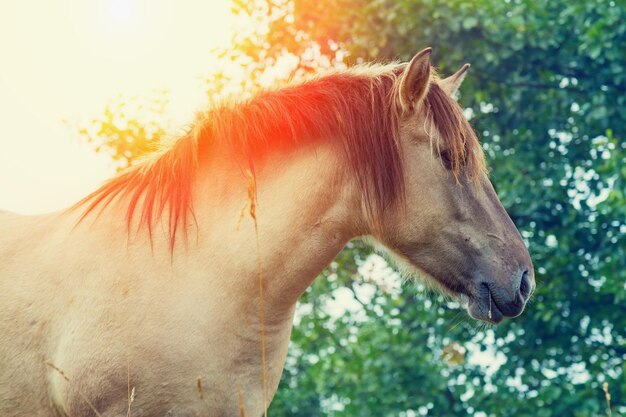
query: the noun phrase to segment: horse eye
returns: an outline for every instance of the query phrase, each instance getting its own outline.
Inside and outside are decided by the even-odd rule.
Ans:
[[[440,152],[440,156],[445,168],[448,170],[452,170],[452,162],[450,154],[448,150],[441,150]]]

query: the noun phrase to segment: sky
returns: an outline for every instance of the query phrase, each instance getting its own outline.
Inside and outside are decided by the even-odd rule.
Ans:
[[[99,116],[106,105],[120,95],[146,97],[159,88],[170,90],[171,112],[168,116],[181,125],[192,119],[194,112],[204,101],[201,79],[214,62],[209,52],[212,48],[227,46],[235,24],[228,0],[70,0],[39,1],[35,0],[0,0],[0,209],[26,214],[38,214],[65,208],[92,191],[116,172],[110,156],[95,153],[92,146],[78,136],[76,126]]]

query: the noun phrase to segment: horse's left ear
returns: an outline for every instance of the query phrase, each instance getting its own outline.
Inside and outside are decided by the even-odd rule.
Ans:
[[[470,64],[466,63],[454,74],[438,82],[439,86],[450,96],[453,96],[457,91],[465,77],[469,68],[470,68]]]
[[[399,98],[400,104],[403,109],[410,109],[412,105],[420,101],[426,94],[429,86],[431,70],[430,57],[433,48],[426,48],[415,55],[404,70],[400,80],[399,89]]]

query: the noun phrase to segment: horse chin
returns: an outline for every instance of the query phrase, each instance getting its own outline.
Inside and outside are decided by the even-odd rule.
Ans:
[[[438,292],[442,293],[457,301],[463,307],[468,311],[469,316],[477,320],[492,324],[496,324],[502,321],[504,316],[493,300],[490,291],[486,297],[479,294],[475,294],[470,289],[466,288],[462,292],[457,288],[453,288],[444,280],[438,279],[424,270],[418,267],[416,262],[412,261],[409,256],[400,254],[392,251],[386,251],[395,262],[396,265],[404,275],[423,282]],[[377,241],[371,241],[368,243],[374,243]],[[376,245],[380,248],[380,244]]]
[[[505,316],[493,298],[491,292],[474,294],[456,291],[450,288],[439,281],[435,281],[442,293],[446,294],[457,301],[463,307],[465,307],[470,317],[476,320],[492,324],[497,324],[501,322]]]
[[[458,301],[462,307],[465,307],[470,317],[476,320],[492,324],[498,324],[506,317],[513,317],[514,315],[505,314],[493,297],[492,293],[487,286],[480,286],[480,288],[472,290],[467,287],[461,290],[452,288],[439,280],[434,280],[443,293]]]
[[[461,293],[459,293],[455,295],[454,296],[458,302],[459,302],[462,307],[469,308],[470,298],[468,295]]]

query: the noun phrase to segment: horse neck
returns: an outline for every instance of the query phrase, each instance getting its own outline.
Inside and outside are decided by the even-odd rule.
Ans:
[[[292,312],[298,298],[352,237],[359,234],[361,205],[352,182],[342,169],[337,155],[329,144],[319,143],[315,145],[267,156],[257,168],[255,185],[251,187],[251,181],[230,158],[216,157],[202,164],[199,174],[194,203],[198,226],[197,248],[193,251],[199,263],[196,267],[199,271],[220,271],[220,276],[207,278],[224,282],[233,290],[232,296],[247,301],[259,299],[258,268],[260,259],[268,319]],[[250,212],[251,198],[254,199],[254,212]]]

